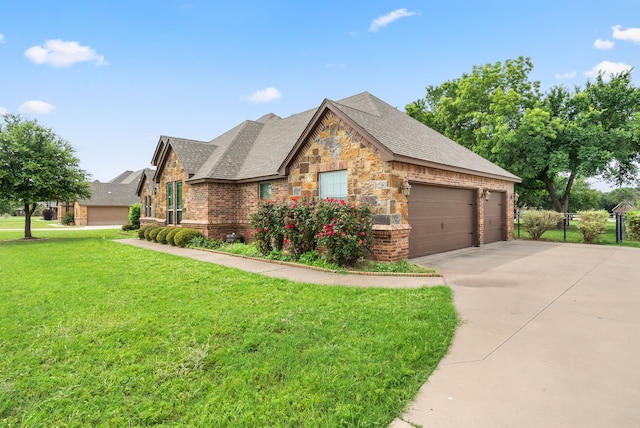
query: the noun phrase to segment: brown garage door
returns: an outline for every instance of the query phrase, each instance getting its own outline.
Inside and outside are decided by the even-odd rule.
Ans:
[[[501,241],[506,239],[506,232],[505,228],[506,224],[506,211],[505,209],[506,193],[502,192],[492,192],[488,201],[484,201],[484,243],[487,243]]]
[[[475,200],[475,190],[413,184],[409,198],[409,223],[412,228],[409,239],[409,257],[415,257],[469,247],[476,245],[475,222],[476,215]]]
[[[88,207],[87,214],[87,225],[122,225],[128,223],[128,215],[129,207],[101,207]]]

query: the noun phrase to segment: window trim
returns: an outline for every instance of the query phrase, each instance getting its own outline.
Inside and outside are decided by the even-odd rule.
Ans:
[[[166,221],[167,225],[180,225],[182,221],[183,205],[183,181],[173,181],[171,182],[167,182],[166,186],[167,198],[167,212]]]
[[[272,198],[272,189],[273,191],[272,182],[270,181],[265,181],[263,182],[259,182],[258,185],[258,196],[260,200],[271,200]],[[268,185],[269,192],[269,196],[267,197],[263,197],[262,191],[264,185],[265,187]]]
[[[326,199],[347,200],[348,196],[348,176],[346,168],[345,170],[337,170],[331,171],[319,172],[317,177],[318,189],[318,195],[320,199]],[[327,194],[323,194],[322,177],[326,177],[333,176],[338,176],[345,181],[339,180],[338,184],[341,188],[344,184],[344,195]],[[336,186],[335,182],[331,184],[332,188]]]

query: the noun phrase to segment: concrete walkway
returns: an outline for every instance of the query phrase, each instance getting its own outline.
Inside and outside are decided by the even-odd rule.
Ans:
[[[640,427],[640,249],[622,247],[549,243],[515,240],[473,249],[416,259],[411,261],[438,268],[454,291],[456,306],[462,319],[451,349],[401,418],[391,423],[393,428],[420,426],[429,427]]]
[[[400,288],[415,288],[424,286],[443,285],[444,281],[442,277],[379,276],[339,274],[303,268],[268,261],[264,261],[205,251],[193,249],[175,247],[137,239],[124,239],[113,241],[138,247],[212,263],[272,277],[282,278],[300,282],[327,285],[342,285],[360,287]]]

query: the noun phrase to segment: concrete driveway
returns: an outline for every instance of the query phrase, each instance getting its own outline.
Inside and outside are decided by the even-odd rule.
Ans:
[[[640,249],[605,246],[549,243],[515,240],[446,254],[413,259],[416,263],[437,267],[453,290],[462,322],[449,352],[402,417],[391,424],[394,428],[418,426],[439,427],[640,427]]]

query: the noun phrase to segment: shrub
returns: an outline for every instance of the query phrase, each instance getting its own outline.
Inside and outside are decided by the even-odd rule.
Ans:
[[[151,241],[155,240],[151,237],[151,232],[155,230],[155,229],[159,229],[159,226],[151,225],[153,226],[148,227],[144,232],[144,236],[147,241]]]
[[[579,232],[581,233],[586,244],[592,244],[597,237],[606,232],[607,228],[607,222],[610,214],[604,210],[590,210],[588,211],[579,211],[578,213],[580,220],[577,227]]]
[[[195,229],[187,228],[183,228],[175,234],[173,239],[176,246],[181,247],[185,247],[194,237],[202,236],[201,232]]]
[[[149,232],[149,241],[156,241],[157,236],[163,228],[164,227],[153,227]]]
[[[211,240],[202,236],[192,238],[188,245],[190,247],[210,249],[218,249],[224,245],[224,242],[217,240]]]
[[[126,224],[121,227],[121,228],[123,231],[127,231],[134,230],[138,229],[138,228],[131,224]]]
[[[42,215],[44,220],[52,220],[54,215],[54,211],[52,209],[48,208],[42,211]]]
[[[317,235],[318,242],[324,249],[323,257],[329,262],[333,262],[343,267],[352,266],[359,260],[369,256],[373,243],[373,237],[370,206],[366,203],[356,205],[352,203],[348,204],[343,200],[333,200],[329,199],[320,201],[316,205],[316,220],[322,225]]]
[[[316,201],[309,201],[299,202],[297,198],[293,198],[290,204],[283,203],[283,207],[280,212],[284,219],[284,232],[283,243],[290,252],[296,257],[304,253],[315,250],[317,245],[317,236],[321,226],[317,220],[316,211]]]
[[[635,241],[640,241],[640,210],[635,211],[631,211],[627,212],[626,217],[626,229],[628,238]]]
[[[174,240],[175,235],[181,230],[180,228],[172,227],[170,227],[165,239],[166,239],[167,244],[172,245],[170,246],[175,246],[176,244]]]
[[[133,225],[134,229],[138,229],[140,226],[140,203],[137,203],[132,205],[131,204],[128,215],[129,224]]]
[[[259,251],[266,256],[274,249],[278,251],[282,249],[284,241],[284,234],[285,228],[283,211],[285,207],[284,203],[276,203],[269,201],[261,201],[257,211],[249,215],[251,224],[254,229],[253,236]]]
[[[145,234],[144,236],[145,231],[151,227],[153,226],[151,225],[145,225],[141,227],[140,227],[137,232],[138,234],[138,238],[141,239],[145,239]]]
[[[167,240],[166,238],[171,229],[170,227],[163,227],[157,235],[155,240],[159,243],[163,244],[167,244]]]
[[[564,214],[553,211],[541,210],[530,210],[522,215],[521,226],[525,231],[527,231],[532,239],[537,240],[548,230],[553,228],[564,219]]]
[[[72,212],[67,212],[62,218],[61,223],[64,225],[69,225],[74,222],[74,213]]]

